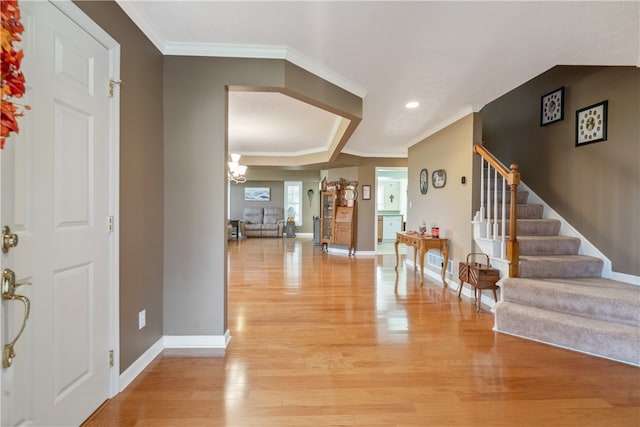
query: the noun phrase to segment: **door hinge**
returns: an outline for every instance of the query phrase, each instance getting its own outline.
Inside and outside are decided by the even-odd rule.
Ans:
[[[108,361],[109,367],[114,367],[114,351],[112,350],[111,349],[108,353]]]
[[[108,219],[108,230],[109,232],[113,232],[114,230],[114,218],[113,216],[109,216]]]
[[[114,95],[114,88],[116,84],[120,84],[123,82],[120,80],[109,79],[109,97],[113,97]]]

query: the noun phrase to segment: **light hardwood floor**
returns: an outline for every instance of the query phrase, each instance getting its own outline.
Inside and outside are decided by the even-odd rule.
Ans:
[[[188,427],[193,426],[258,426],[262,427],[321,426],[411,427],[424,426],[640,426],[640,369],[634,367],[493,332],[493,317],[488,311],[477,313],[471,300],[458,301],[454,290],[444,290],[436,280],[426,280],[422,288],[412,269],[402,267],[396,276],[393,255],[368,256],[325,254],[308,239],[255,238],[229,242],[228,320],[233,339],[224,357],[213,357],[193,351],[165,351],[125,390],[99,410],[86,426]]]

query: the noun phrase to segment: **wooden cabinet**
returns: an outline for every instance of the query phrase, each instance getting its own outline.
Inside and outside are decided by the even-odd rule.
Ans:
[[[402,225],[403,215],[383,215],[383,225],[382,240],[385,242],[394,242],[396,238],[396,233],[402,231]]]
[[[348,246],[349,255],[355,252],[357,227],[356,220],[357,216],[356,209],[356,201],[353,202],[354,207],[341,206],[337,206],[337,196],[335,192],[322,192],[321,207],[321,242],[323,251],[328,250],[328,244],[332,244]]]
[[[335,218],[334,227],[334,242],[335,244],[348,246],[349,255],[355,254],[356,236],[356,208],[354,203],[354,207],[338,207]]]
[[[324,251],[327,247],[327,244],[333,242],[334,225],[334,215],[336,204],[336,193],[332,192],[321,192],[321,211],[320,240]]]

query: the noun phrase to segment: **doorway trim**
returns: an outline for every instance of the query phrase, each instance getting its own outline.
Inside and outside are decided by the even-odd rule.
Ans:
[[[380,186],[379,184],[381,172],[387,171],[391,172],[396,171],[405,172],[407,184],[409,179],[408,174],[408,167],[404,166],[375,166],[375,189],[372,195],[372,199],[375,203],[374,218],[375,230],[374,237],[375,251],[377,254],[378,248],[378,238],[382,236],[378,236],[378,226],[377,228],[379,214],[378,209],[378,193]],[[408,194],[405,193],[404,197],[405,201],[404,212],[404,222],[406,222],[410,207],[410,201],[408,198]]]

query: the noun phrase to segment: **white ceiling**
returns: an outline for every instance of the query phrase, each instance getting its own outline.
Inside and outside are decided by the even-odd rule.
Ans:
[[[270,58],[284,58],[363,98],[363,120],[341,152],[355,155],[377,157],[406,157],[408,148],[438,130],[473,111],[479,111],[484,105],[556,65],[640,65],[640,1],[616,2],[538,2],[322,1],[253,2],[241,1],[145,1],[117,0],[123,9],[164,54]],[[237,92],[230,97],[229,150],[252,155],[294,155],[327,150],[337,128],[337,117],[280,94]],[[422,104],[416,110],[406,110],[404,104],[415,99]]]

